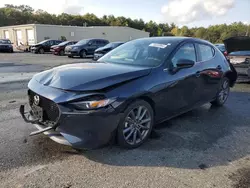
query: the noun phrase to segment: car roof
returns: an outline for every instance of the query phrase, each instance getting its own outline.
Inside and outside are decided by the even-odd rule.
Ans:
[[[97,38],[89,38],[87,39],[81,39],[84,40],[100,40],[109,41],[107,39]]]
[[[137,39],[135,40],[146,40],[144,39],[148,40],[157,41],[165,43],[174,43],[176,44],[181,43],[186,41],[197,42],[204,43],[210,45],[214,45],[208,41],[202,39],[190,37],[185,37],[169,36],[165,36],[163,37],[152,37]]]

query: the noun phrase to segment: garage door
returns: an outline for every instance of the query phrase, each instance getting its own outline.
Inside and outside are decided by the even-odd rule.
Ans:
[[[5,39],[9,39],[9,31],[4,31],[4,37]]]
[[[17,45],[21,45],[22,41],[22,31],[20,30],[16,30],[16,33]]]
[[[28,45],[30,45],[34,44],[34,30],[32,29],[28,29],[27,32],[27,40],[28,38],[27,42],[28,40]]]

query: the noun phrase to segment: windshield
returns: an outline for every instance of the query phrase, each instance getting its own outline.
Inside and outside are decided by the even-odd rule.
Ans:
[[[90,41],[88,40],[81,40],[75,44],[82,44],[80,45],[86,44]]]
[[[105,48],[110,48],[114,46],[114,43],[108,43],[108,44],[103,47]]]
[[[163,62],[172,50],[174,46],[165,39],[166,40],[154,39],[139,39],[137,40],[131,41],[116,48],[102,57],[97,61],[103,61],[109,63],[119,64],[123,64],[139,66],[154,67],[158,66],[163,63]]]
[[[0,40],[0,44],[10,44],[12,43],[8,40]]]
[[[115,42],[113,43],[109,43],[105,46],[103,47],[107,48],[111,48],[116,47],[122,44],[122,43]]]
[[[235,51],[237,52],[232,52],[228,55],[232,55],[245,56],[250,56],[250,51]]]
[[[40,42],[37,44],[42,44],[48,41],[49,40],[45,40]]]
[[[67,41],[63,42],[57,45],[62,46],[67,45],[69,42],[70,41]]]

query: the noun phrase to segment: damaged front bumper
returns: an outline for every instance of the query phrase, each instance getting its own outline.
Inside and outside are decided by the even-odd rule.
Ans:
[[[54,141],[60,144],[71,146],[74,148],[85,149],[93,149],[98,148],[108,143],[112,137],[119,123],[120,119],[120,115],[116,113],[114,109],[111,107],[107,109],[102,109],[98,111],[92,112],[72,112],[72,110],[67,108],[63,106],[58,105],[61,112],[60,117],[54,125],[50,126],[46,125],[42,122],[37,119],[32,115],[32,110],[25,113],[25,108],[23,104],[20,108],[20,113],[23,118],[25,122],[34,124],[33,125],[38,129],[30,134],[30,136],[38,135],[43,133],[44,134]]]
[[[34,118],[33,114],[32,116],[32,112],[33,111],[25,112],[25,105],[21,105],[19,109],[19,111],[22,117],[26,123],[32,123],[37,129],[37,131],[31,132],[30,135],[31,136],[37,135],[42,133],[44,134],[54,141],[60,144],[66,145],[69,146],[73,146],[59,133],[61,132],[56,131],[56,129],[57,125],[52,126],[48,126],[42,125],[39,121],[39,119]]]

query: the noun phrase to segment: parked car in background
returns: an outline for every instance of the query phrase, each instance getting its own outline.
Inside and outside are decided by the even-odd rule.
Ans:
[[[57,45],[51,46],[50,50],[54,55],[58,55],[63,56],[65,51],[64,51],[66,46],[73,45],[77,43],[77,41],[65,41]]]
[[[50,52],[51,45],[52,46],[57,45],[63,42],[64,41],[59,40],[55,40],[47,39],[49,40],[45,40],[40,42],[36,44],[31,46],[30,49],[31,52],[35,53],[44,54],[46,52]]]
[[[95,50],[93,59],[96,60],[97,60],[104,55],[110,51],[123,44],[125,43],[123,42],[113,42],[109,43],[106,45]]]
[[[233,37],[229,38],[224,41],[225,46],[228,52],[228,58],[230,62],[236,69],[238,73],[242,75],[247,75],[250,79],[250,37],[244,36],[239,36],[237,37]]]
[[[64,65],[34,75],[28,85],[29,105],[33,111],[25,113],[25,105],[20,105],[20,113],[25,121],[34,124],[37,129],[32,135],[44,133],[56,142],[78,148],[85,148],[89,149],[96,148],[109,142],[111,138],[116,138],[119,145],[126,148],[137,148],[146,141],[150,134],[154,124],[162,122],[206,103],[210,102],[216,106],[222,106],[226,101],[229,95],[230,87],[233,87],[237,78],[237,73],[219,50],[209,42],[200,39],[181,37],[152,37],[130,41],[111,51],[96,62]]]
[[[12,53],[13,51],[13,47],[11,41],[8,39],[0,39],[0,52],[8,52]]]
[[[109,43],[109,41],[104,39],[85,39],[80,41],[74,45],[67,46],[65,49],[65,54],[69,57],[80,56],[82,58],[86,57],[88,55],[94,55],[94,53],[96,49],[104,46]]]
[[[223,53],[226,58],[227,58],[228,54],[227,52],[224,44],[215,44],[216,47]]]

